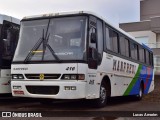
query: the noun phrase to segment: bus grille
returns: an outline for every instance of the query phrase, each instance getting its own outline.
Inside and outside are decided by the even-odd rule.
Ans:
[[[44,74],[44,79],[58,79],[61,75],[62,74]],[[40,79],[40,75],[42,74],[25,74],[25,77],[28,79]]]
[[[32,94],[39,94],[50,95],[54,95],[58,94],[59,90],[59,86],[26,86],[27,91]]]

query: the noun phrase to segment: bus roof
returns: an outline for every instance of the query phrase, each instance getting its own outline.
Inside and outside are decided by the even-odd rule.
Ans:
[[[130,37],[130,38],[135,40],[135,38],[130,35],[118,27],[115,26],[108,21],[102,17],[101,17],[98,15],[94,13],[87,11],[79,11],[75,12],[65,12],[55,13],[43,14],[39,15],[27,16],[22,19],[23,20],[32,19],[41,18],[50,17],[54,16],[52,17],[57,16],[61,16],[70,15],[83,14],[87,14],[95,16],[101,19],[107,23],[107,24],[116,29],[125,35],[129,37]]]
[[[20,20],[16,18],[9,16],[1,14],[0,15],[0,24],[3,24],[4,19],[5,20],[16,24],[20,24]]]
[[[133,40],[138,44],[142,45],[143,47],[145,46],[141,44],[136,41],[135,38],[120,28],[115,26],[107,20],[104,18],[94,13],[87,11],[76,11],[74,12],[65,12],[55,13],[43,14],[39,15],[27,16],[22,19],[23,22],[23,20],[32,19],[44,18],[51,17],[63,16],[72,15],[76,15],[80,14],[81,15],[85,14],[92,15],[102,20],[108,24],[110,26],[126,36]],[[150,47],[145,47],[145,48],[150,50],[151,52],[152,50],[148,48]]]
[[[153,52],[151,48],[150,48],[146,45],[142,43],[142,46],[152,52]]]

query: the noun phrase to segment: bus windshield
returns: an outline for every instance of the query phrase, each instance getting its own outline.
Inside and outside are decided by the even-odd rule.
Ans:
[[[83,16],[78,16],[76,17],[63,17],[59,18],[43,19],[24,21],[22,21],[21,24],[20,34],[19,41],[13,61],[15,62],[18,61],[18,62],[22,61],[26,62],[39,61],[53,61],[74,60],[85,60],[86,58],[86,42],[87,18]]]

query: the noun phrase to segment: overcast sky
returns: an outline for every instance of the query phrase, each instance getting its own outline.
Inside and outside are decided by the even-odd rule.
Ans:
[[[115,24],[124,22],[128,22],[139,21],[140,11],[140,3],[139,1],[141,0],[0,0],[0,13],[16,17],[20,19],[25,16],[32,15],[49,13],[69,11],[80,11],[84,10],[87,11],[91,11],[102,16],[107,19],[111,22]]]

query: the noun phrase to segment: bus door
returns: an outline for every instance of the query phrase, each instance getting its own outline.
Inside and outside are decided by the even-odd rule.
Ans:
[[[98,69],[100,65],[102,60],[103,46],[103,25],[102,21],[101,21],[96,18],[92,16],[90,16],[89,21],[89,41],[88,64],[88,87],[87,85],[88,92],[91,96],[92,98],[96,96],[96,98],[99,94],[99,86],[96,86],[102,81],[99,78],[99,76],[97,72],[99,71]]]

